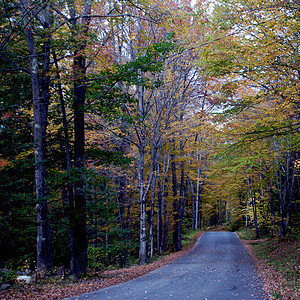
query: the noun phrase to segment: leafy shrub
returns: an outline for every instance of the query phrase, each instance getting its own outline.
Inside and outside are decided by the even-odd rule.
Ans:
[[[98,271],[103,269],[104,268],[103,259],[104,259],[106,254],[105,253],[104,249],[99,247],[95,247],[91,245],[88,248],[88,265],[89,267]]]
[[[229,224],[229,230],[233,232],[241,230],[243,226],[243,222],[242,219],[238,219]]]
[[[0,284],[13,284],[14,281],[16,277],[14,272],[13,271],[6,268],[2,268],[4,269],[0,269]]]
[[[254,229],[252,228],[246,228],[248,227],[244,228],[238,232],[238,234],[241,239],[250,240],[255,240],[256,238],[256,234]]]

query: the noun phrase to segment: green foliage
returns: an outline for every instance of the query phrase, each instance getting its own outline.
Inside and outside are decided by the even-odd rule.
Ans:
[[[70,250],[67,246],[69,243],[69,231],[70,223],[67,215],[66,214],[66,204],[64,206],[61,200],[52,201],[52,202],[49,208],[52,239],[52,247],[54,262],[54,266],[64,266],[68,267],[70,263]]]
[[[88,159],[91,159],[95,161],[95,166],[103,165],[107,165],[108,166],[112,164],[116,166],[123,166],[127,165],[131,162],[131,158],[126,157],[123,155],[125,154],[120,151],[114,151],[102,150],[93,146],[86,150],[86,155]]]
[[[243,225],[243,220],[241,218],[237,218],[237,219],[232,221],[232,222],[229,223],[229,230],[233,232],[241,230],[241,229]]]
[[[162,83],[158,80],[153,81],[151,76],[163,70],[164,63],[167,55],[173,52],[180,51],[180,49],[177,45],[172,35],[168,35],[167,37],[159,42],[153,44],[144,50],[135,60],[127,62],[123,64],[115,64],[114,68],[100,71],[96,79],[91,76],[91,82],[87,90],[87,98],[91,100],[86,102],[92,104],[87,107],[87,112],[95,113],[109,120],[115,119],[121,115],[124,117],[121,113],[121,104],[124,103],[132,104],[136,102],[136,99],[128,92],[121,91],[117,85],[118,81],[124,83],[130,86],[132,85],[143,86],[147,88],[157,87]]]
[[[1,254],[0,261],[0,267],[9,263],[11,267],[15,268],[20,265],[22,266],[27,259],[34,260],[35,252],[36,228],[36,213],[35,209],[36,201],[34,197],[34,162],[31,150],[32,144],[32,138],[28,129],[22,122],[22,119],[18,119],[20,123],[16,122],[14,114],[11,118],[2,118],[2,130],[0,133],[0,143],[1,155],[0,159],[4,159],[7,165],[1,166],[0,187],[0,193],[1,197],[0,206],[0,250]]]
[[[278,238],[269,239],[265,241],[260,242],[253,245],[254,251],[278,272],[283,275],[286,280],[285,284],[287,285],[295,291],[297,291],[298,287],[299,273],[299,250],[300,246],[299,235],[294,239],[286,239],[278,240]]]
[[[195,237],[200,231],[201,230],[193,230],[189,229],[191,230],[186,230],[185,233],[182,234],[182,244],[183,248],[188,245],[193,241]]]
[[[241,239],[250,240],[255,240],[256,238],[255,229],[246,227],[244,228],[238,232],[238,234]]]
[[[97,270],[101,270],[110,266],[119,267],[124,267],[129,264],[132,259],[136,254],[138,250],[138,243],[131,240],[127,242],[123,242],[121,238],[124,234],[124,230],[120,235],[120,228],[115,230],[111,230],[108,234],[108,240],[111,241],[107,244],[104,242],[97,246],[89,245],[88,250],[88,263],[89,267]]]
[[[13,284],[16,277],[15,272],[9,269],[5,268],[1,269],[0,270],[0,284],[8,284],[12,285]]]
[[[100,270],[104,269],[105,264],[102,262],[105,261],[106,254],[105,252],[105,248],[101,247],[95,247],[91,245],[89,245],[88,248],[88,264],[89,268],[92,268],[96,270]]]
[[[31,199],[27,196],[16,195],[10,194],[10,201],[1,202],[0,215],[0,229],[1,249],[0,247],[1,255],[1,260],[0,262],[2,266],[7,265],[14,269],[24,265],[27,260],[33,263],[29,267],[34,268],[34,264],[36,248],[35,246],[36,240],[36,222],[35,203],[35,199]],[[7,205],[9,205],[10,209],[9,211],[5,210]]]

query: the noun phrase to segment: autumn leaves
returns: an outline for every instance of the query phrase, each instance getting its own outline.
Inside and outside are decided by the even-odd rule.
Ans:
[[[141,265],[153,256],[173,248],[181,250],[181,232],[209,225],[225,223],[256,226],[258,234],[260,229],[267,228],[276,233],[279,225],[282,237],[288,234],[288,225],[295,221],[299,191],[299,38],[299,6],[296,1],[219,1],[212,6],[205,1],[198,1],[192,8],[189,2],[126,2],[77,1],[45,2],[41,8],[35,1],[20,1],[24,10],[6,8],[6,15],[2,19],[5,50],[1,67],[6,78],[13,76],[22,86],[12,92],[6,87],[1,97],[2,132],[3,140],[10,141],[5,133],[14,131],[19,134],[16,143],[25,149],[25,156],[29,158],[32,154],[24,144],[30,140],[29,118],[35,117],[36,183],[31,182],[30,189],[38,188],[40,243],[40,253],[47,256],[39,259],[41,268],[50,268],[52,261],[50,231],[57,242],[59,236],[63,242],[52,245],[57,253],[64,253],[64,259],[53,258],[56,265],[71,258],[71,271],[79,276],[84,273],[88,265],[87,253],[97,253],[98,266],[116,264],[124,266],[138,256]],[[17,121],[11,127],[7,126],[8,116],[22,115],[25,131],[18,131]],[[18,156],[11,157],[6,150],[1,158],[3,171],[7,172],[12,160],[18,160]],[[7,194],[1,211],[7,211],[11,199],[15,199],[14,189],[6,187]],[[22,187],[18,197],[29,199],[28,190]],[[19,98],[17,111],[10,98]],[[19,33],[13,40],[11,32],[17,29]],[[24,200],[27,212],[32,205]]]

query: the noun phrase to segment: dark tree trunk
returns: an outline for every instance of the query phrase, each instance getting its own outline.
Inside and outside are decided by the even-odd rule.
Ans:
[[[202,225],[202,220],[201,222],[202,214],[202,197],[203,187],[203,183],[201,183],[199,188],[198,203],[198,219],[197,224],[198,222],[198,228],[196,229],[201,229]]]
[[[220,197],[219,202],[219,214],[218,225],[222,225],[222,201]]]
[[[71,258],[71,273],[77,275],[75,276],[80,277],[86,272],[87,266],[87,243],[86,220],[86,208],[85,185],[84,167],[85,149],[85,123],[84,119],[86,88],[85,84],[86,70],[86,62],[85,55],[86,41],[82,38],[77,49],[74,53],[74,63],[73,67],[74,77],[74,102],[73,106],[74,114],[74,164],[77,175],[74,187],[74,204],[70,203],[71,217],[71,233],[70,231],[71,240],[73,234],[73,250],[71,249],[71,256],[73,251],[73,255]],[[76,13],[76,9],[74,0],[69,0],[68,2],[71,19],[71,23],[74,34],[78,34],[78,29],[81,29],[83,34],[87,35],[90,21],[89,15],[91,14],[91,4],[92,0],[84,0],[83,6],[83,13],[85,16],[81,19],[81,23],[77,25]]]
[[[164,194],[164,199],[165,199],[163,203],[164,220],[163,229],[163,251],[167,251],[169,248],[169,207],[168,194],[168,190],[166,190]],[[166,178],[166,183],[168,182],[168,178]]]
[[[70,270],[75,270],[73,265],[74,261],[74,236],[73,227],[74,219],[73,221],[74,197],[74,193],[71,175],[72,168],[71,151],[69,138],[67,117],[63,92],[61,81],[56,53],[53,51],[53,58],[56,70],[57,70],[56,74],[56,78],[58,81],[58,90],[61,107],[62,118],[64,138],[65,161],[62,163],[66,165],[67,174],[68,174],[67,178],[67,182],[65,183],[67,187],[67,197],[68,201],[66,210],[66,215],[69,219],[70,229],[69,227],[70,245]]]
[[[294,183],[295,173],[295,168],[292,163],[292,158],[290,154],[291,153],[288,153],[285,162],[284,170],[285,168],[284,180],[283,193],[281,197],[280,208],[280,235],[285,238],[287,234],[288,230],[289,217],[290,209],[290,205],[292,197]]]
[[[75,184],[75,188],[73,218],[74,251],[73,268],[72,273],[79,277],[86,272],[87,264],[87,247],[86,224],[86,209],[84,169],[84,151],[85,147],[84,120],[85,90],[85,86],[83,80],[85,73],[85,60],[83,56],[75,53],[74,66],[75,73],[74,92],[74,162],[77,175]]]
[[[172,178],[172,182],[173,202],[173,209],[174,229],[173,237],[175,249],[176,251],[180,251],[181,249],[181,226],[179,209],[180,205],[180,199],[178,199],[178,187],[176,171],[176,166],[174,150],[175,152],[175,141],[174,144],[173,152],[171,155]]]
[[[163,233],[163,229],[162,222],[163,220],[162,215],[163,211],[162,198],[162,189],[160,180],[158,177],[158,195],[157,193],[158,201],[157,222],[157,251],[158,255],[162,255]]]

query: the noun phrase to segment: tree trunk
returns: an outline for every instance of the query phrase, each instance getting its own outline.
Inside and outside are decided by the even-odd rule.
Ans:
[[[49,12],[47,7],[40,12],[43,18],[43,27],[45,31],[42,49],[43,55],[43,60],[42,79],[39,78],[39,70],[38,57],[32,27],[27,16],[28,4],[27,0],[21,0],[20,3],[23,16],[27,25],[24,31],[26,38],[30,61],[30,68],[32,89],[33,101],[34,123],[35,176],[36,182],[36,195],[38,203],[36,207],[37,215],[37,270],[48,270],[52,268],[53,262],[51,248],[50,227],[48,213],[47,198],[46,175],[45,157],[46,143],[46,135],[48,112],[48,108],[50,95],[49,90],[50,76],[49,78],[50,61],[49,57],[50,51],[50,36],[47,32],[51,24]]]
[[[272,195],[272,186],[270,181],[269,183],[269,201],[271,214],[272,228],[272,236],[276,235],[275,234],[275,218],[274,205]]]
[[[284,179],[283,193],[281,198],[280,207],[280,235],[285,238],[287,234],[288,225],[289,221],[289,214],[290,206],[293,190],[294,181],[295,175],[295,168],[292,163],[292,158],[290,153],[289,152],[286,156],[284,170],[285,170]]]
[[[170,144],[167,152],[167,145],[165,145],[164,158],[163,163],[162,182],[161,184],[159,178],[158,180],[159,184],[158,191],[158,204],[157,231],[157,246],[158,254],[161,255],[163,251],[163,250],[168,246],[164,247],[165,243],[163,242],[166,241],[163,237],[163,233],[165,232],[163,229],[163,213],[165,213],[165,222],[166,220],[167,215],[166,214],[166,210],[164,210],[165,205],[165,201],[164,200],[166,195],[165,194],[165,187],[167,175],[169,169],[170,157],[170,152],[171,148]]]
[[[56,70],[56,77],[58,81],[58,88],[61,107],[62,118],[64,138],[65,161],[68,175],[67,178],[67,194],[68,202],[66,212],[66,214],[69,219],[69,224],[70,252],[70,269],[74,271],[74,265],[73,267],[74,259],[74,239],[73,224],[71,227],[71,223],[75,221],[72,219],[74,206],[74,193],[71,175],[72,167],[71,152],[68,129],[68,124],[63,92],[59,71],[58,61],[55,52],[53,52],[53,58]]]
[[[158,255],[162,255],[162,243],[163,241],[162,236],[163,232],[162,227],[162,220],[163,222],[162,213],[163,208],[162,201],[162,188],[159,176],[158,177],[158,191],[157,196],[158,200],[157,209],[157,251]]]
[[[202,184],[200,183],[200,179],[201,169],[199,165],[197,168],[197,177],[196,190],[196,194],[195,213],[195,229],[200,229],[201,225],[200,226],[201,217],[200,213],[201,203],[202,198],[201,200]],[[198,165],[201,161],[202,159],[201,150],[199,154],[199,150],[197,148],[197,156],[196,154]]]
[[[256,235],[256,238],[259,238],[259,231],[257,217],[257,212],[256,199],[255,192],[252,198],[252,207],[253,209],[254,223]]]
[[[175,249],[176,251],[180,251],[181,249],[181,226],[179,210],[180,204],[180,199],[178,199],[178,187],[176,170],[175,153],[174,153],[176,148],[175,145],[175,141],[173,145],[173,152],[171,155],[172,163],[171,161],[172,171],[172,181],[173,201],[173,209],[174,229],[173,237]]]
[[[154,177],[152,182],[151,201],[151,206],[149,224],[149,234],[148,253],[148,258],[152,258],[153,257],[154,245],[154,238],[153,229],[154,215],[155,197],[156,180],[157,174],[157,170],[155,170],[155,171]]]
[[[86,206],[85,189],[84,166],[85,138],[85,123],[84,119],[85,101],[86,85],[85,87],[86,64],[86,60],[84,55],[84,51],[86,47],[86,42],[82,41],[74,54],[74,64],[73,68],[74,74],[74,163],[77,174],[75,185],[73,220],[71,227],[73,224],[74,248],[74,257],[71,257],[71,266],[73,266],[71,273],[75,274],[77,277],[81,277],[86,271],[87,267],[87,244],[86,221]],[[70,0],[68,3],[72,19],[72,25],[75,31],[77,24],[75,16],[75,2]],[[81,24],[84,34],[87,34],[90,20],[88,17],[83,17]],[[84,0],[84,15],[90,15],[91,11],[91,0]]]
[[[163,250],[166,251],[169,249],[169,212],[169,205],[168,194],[168,190],[166,190],[164,194],[165,201],[163,201],[163,203],[164,209],[163,207],[164,214],[163,233]],[[166,183],[168,180],[168,178],[166,178]]]
[[[73,229],[74,233],[74,269],[72,273],[79,277],[86,272],[87,264],[87,247],[86,224],[86,201],[85,197],[84,160],[85,139],[84,116],[85,94],[85,88],[83,79],[85,72],[85,58],[81,55],[77,55],[74,60],[75,79],[74,86],[74,160],[74,164],[77,172],[77,176],[75,184],[74,207],[74,225]]]
[[[193,182],[194,181],[190,180],[190,184],[191,200],[192,216],[192,229],[195,230],[196,230],[196,224],[195,215],[196,217],[195,210],[195,200],[194,191]]]
[[[165,194],[165,195],[164,208],[164,231],[163,246],[163,250],[166,251],[169,249],[169,220],[170,216],[169,205],[169,201],[167,197],[168,197],[169,192],[167,190]]]
[[[139,264],[142,265],[146,263],[146,258],[147,254],[146,250],[146,197],[144,197],[144,154],[145,142],[143,138],[140,145],[139,154],[138,179],[139,183],[139,191],[140,213],[140,239],[139,260]]]
[[[139,264],[142,265],[146,263],[147,255],[147,250],[146,243],[147,245],[146,226],[146,195],[147,191],[145,191],[144,186],[144,177],[145,155],[145,151],[146,141],[145,130],[146,130],[144,122],[144,87],[137,87],[138,93],[138,116],[141,118],[142,122],[140,129],[139,138],[139,150],[138,173],[139,196],[140,210],[140,234],[139,238],[140,238],[139,260]]]
[[[220,197],[219,202],[219,216],[218,225],[222,225],[222,201]]]

